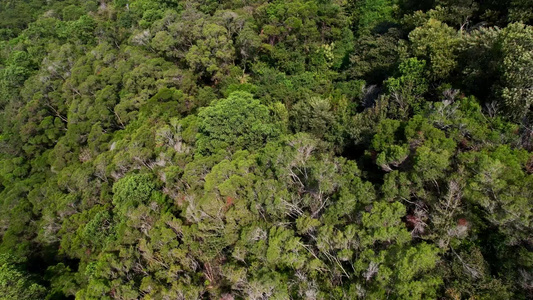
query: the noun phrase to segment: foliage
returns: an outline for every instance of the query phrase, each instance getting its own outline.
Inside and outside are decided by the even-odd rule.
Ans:
[[[23,0],[0,0],[0,299],[522,299],[533,299],[533,164],[532,103],[533,38],[531,1],[416,0],[284,0],[269,1],[157,0]]]

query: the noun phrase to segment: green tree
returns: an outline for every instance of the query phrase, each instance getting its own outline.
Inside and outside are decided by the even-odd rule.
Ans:
[[[256,149],[262,146],[269,140],[276,138],[280,133],[280,125],[272,117],[268,108],[263,105],[250,94],[245,92],[234,92],[227,98],[216,101],[210,106],[200,111],[199,115],[200,121],[198,130],[197,145],[197,151],[204,154],[216,152],[222,150],[233,152],[240,149]]]
[[[0,255],[0,292],[1,294],[0,299],[18,299],[41,298],[46,294],[46,288],[31,279],[30,276],[22,271],[10,260],[14,259],[9,257],[5,254]]]
[[[394,108],[393,114],[400,118],[405,118],[413,112],[416,112],[420,110],[423,99],[423,95],[428,91],[428,82],[425,69],[426,63],[424,60],[419,60],[416,58],[410,58],[399,65],[399,76],[397,77],[390,78],[385,82],[391,98],[390,102]]]
[[[412,48],[413,54],[422,59],[428,61],[431,75],[433,79],[446,79],[456,67],[457,63],[455,51],[460,41],[458,33],[454,29],[439,21],[434,19],[429,19],[426,24],[410,32],[409,37],[412,44]]]

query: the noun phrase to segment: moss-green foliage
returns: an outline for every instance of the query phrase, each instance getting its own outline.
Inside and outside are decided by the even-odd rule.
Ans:
[[[21,268],[16,265],[11,256],[4,254],[0,257],[0,299],[4,300],[11,299],[28,299],[32,298],[36,299],[44,297],[46,294],[46,288],[34,281]]]
[[[532,122],[533,34],[531,1],[413,0],[283,0],[270,1],[158,0],[61,0],[0,0],[0,299],[402,299],[533,299],[533,147]]]
[[[280,127],[271,115],[271,113],[267,106],[261,104],[259,100],[253,98],[251,94],[244,92],[234,92],[226,99],[219,100],[199,112],[198,117],[200,118],[197,141],[197,151],[200,153],[213,153],[220,149],[232,152],[236,150],[245,149],[255,150],[259,148],[269,141],[279,136],[281,132]]]

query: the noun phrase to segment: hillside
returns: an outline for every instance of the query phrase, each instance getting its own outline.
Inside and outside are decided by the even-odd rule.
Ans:
[[[225,299],[533,299],[533,0],[186,0],[0,0],[0,299]]]

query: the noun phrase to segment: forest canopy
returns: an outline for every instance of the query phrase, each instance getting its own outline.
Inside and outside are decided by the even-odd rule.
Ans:
[[[0,299],[224,299],[533,299],[533,0],[273,0],[0,0]]]

